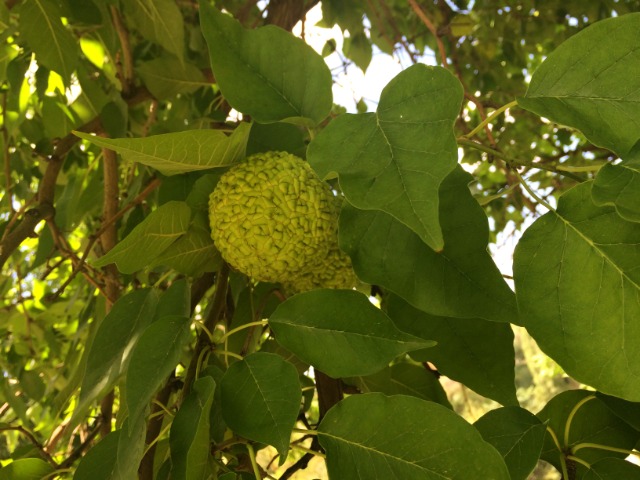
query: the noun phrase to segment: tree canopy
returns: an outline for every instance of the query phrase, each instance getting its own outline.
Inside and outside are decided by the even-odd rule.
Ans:
[[[550,464],[565,479],[640,478],[640,467],[627,460],[640,441],[640,279],[638,275],[640,232],[640,0],[498,2],[491,0],[6,0],[1,3],[0,112],[2,163],[0,174],[0,479],[304,479],[309,462],[320,462],[330,479],[530,478],[537,465]],[[268,152],[296,155],[322,187],[300,194],[302,177],[283,187],[255,173],[286,208],[306,210],[325,189],[332,199],[322,207],[334,244],[321,246],[324,261],[273,282],[250,276],[214,240],[211,195],[222,176],[230,189],[238,177],[223,177],[233,167]],[[522,352],[514,348],[514,334],[524,328],[576,387],[533,406],[515,375]],[[335,104],[333,92],[345,72],[363,71],[383,55],[396,59],[403,67],[374,100],[356,91],[352,105]],[[462,417],[442,383],[447,377],[494,403],[474,424]],[[276,214],[259,209],[270,199],[250,195],[251,220],[238,218],[238,232],[269,231],[269,246],[284,233],[264,225]],[[488,249],[511,235],[517,240],[512,272],[500,272]],[[316,52],[306,39],[313,28],[334,32]],[[236,246],[250,259],[256,244],[249,236]],[[294,223],[317,236],[317,224],[307,217]],[[311,11],[322,19],[315,26],[305,20]]]

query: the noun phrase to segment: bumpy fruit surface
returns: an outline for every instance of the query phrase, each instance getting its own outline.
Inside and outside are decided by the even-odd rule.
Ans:
[[[350,289],[355,288],[358,284],[358,280],[353,269],[351,261],[349,256],[339,249],[336,238],[326,257],[308,270],[292,279],[285,284],[286,291],[293,294],[320,288],[343,289]]]
[[[283,152],[269,152],[252,155],[244,162],[235,166],[222,176],[209,200],[210,223],[214,242],[225,260],[236,269],[257,280],[273,282],[286,282],[326,256],[337,229],[337,216],[334,197],[328,185],[320,180],[308,164],[296,156]]]

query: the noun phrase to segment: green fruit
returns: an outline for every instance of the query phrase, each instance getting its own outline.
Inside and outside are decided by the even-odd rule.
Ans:
[[[358,280],[353,269],[350,257],[339,248],[336,237],[328,253],[322,260],[305,272],[295,277],[285,284],[285,290],[289,293],[298,293],[319,288],[344,289],[354,289],[358,284]]]
[[[335,198],[329,186],[320,180],[308,164],[296,156],[283,152],[267,152],[253,155],[244,162],[235,166],[222,176],[210,198],[209,204],[210,222],[214,243],[226,261],[239,271],[257,280],[272,282],[285,282],[307,269],[326,256],[331,242],[336,237],[337,217]]]

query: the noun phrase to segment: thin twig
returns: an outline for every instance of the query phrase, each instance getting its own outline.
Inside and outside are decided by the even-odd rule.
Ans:
[[[128,32],[125,26],[119,11],[116,6],[112,5],[110,9],[114,26],[120,40],[122,56],[124,61],[124,66],[121,79],[122,81],[123,93],[128,94],[129,93],[132,85],[133,73],[134,70]]]
[[[42,457],[56,469],[58,469],[59,465],[46,450],[41,442],[28,430],[19,424],[18,426],[4,426],[0,427],[0,431],[16,431],[27,437],[32,444],[37,448]]]
[[[449,66],[448,65],[447,57],[443,42],[438,34],[437,30],[435,26],[420,7],[415,0],[409,0],[409,3],[416,14],[425,25],[434,37],[438,48],[442,64],[445,68]]]
[[[9,207],[9,212],[14,213],[11,179],[10,157],[9,152],[9,136],[7,126],[7,94],[5,91],[2,95],[2,116],[3,120],[2,124],[3,154],[3,159],[5,182],[5,194]]]

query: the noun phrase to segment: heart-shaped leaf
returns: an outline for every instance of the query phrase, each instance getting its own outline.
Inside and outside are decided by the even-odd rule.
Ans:
[[[342,115],[330,123],[309,146],[308,161],[322,178],[333,172],[338,172],[341,189],[351,204],[363,210],[380,210],[388,213],[406,225],[434,250],[441,250],[444,244],[439,219],[439,186],[447,175],[455,168],[458,156],[453,124],[460,111],[463,91],[459,81],[446,69],[418,64],[407,69],[394,78],[383,90],[377,112],[357,115]]]
[[[192,130],[158,135],[141,138],[132,138],[110,139],[75,131],[75,135],[98,146],[116,151],[126,160],[143,164],[156,169],[163,174],[169,176],[192,171],[203,170],[230,165],[236,162],[244,156],[251,124],[241,122],[229,137],[220,131],[208,129],[204,130]]]
[[[591,199],[591,182],[585,182],[570,190],[560,197],[557,211],[545,214],[526,230],[515,251],[514,262],[514,276],[521,321],[537,342],[542,350],[558,362],[569,375],[606,393],[633,401],[640,401],[640,346],[637,341],[640,336],[640,239],[640,224],[626,221],[620,217],[612,207],[597,207]]]
[[[220,386],[223,418],[229,427],[236,433],[249,439],[274,446],[280,455],[280,464],[285,463],[289,447],[290,437],[298,415],[302,394],[297,372],[294,366],[275,354],[258,352],[247,356],[242,360],[231,365],[222,379]]]
[[[547,427],[533,414],[519,407],[511,406],[490,411],[474,423],[484,439],[500,452],[503,457],[509,471],[512,480],[526,480],[535,468],[542,451]]]
[[[508,286],[487,251],[488,229],[486,216],[469,191],[467,185],[471,177],[459,167],[441,184],[441,218],[445,244],[444,251],[438,253],[427,247],[416,234],[386,213],[358,210],[348,206],[343,207],[340,218],[340,246],[351,258],[355,270],[359,278],[368,283],[382,285],[403,298],[416,307],[433,315],[449,317],[478,318],[494,321],[517,323],[517,311],[514,294]]]
[[[386,314],[371,304],[365,295],[355,291],[347,290],[318,289],[292,296],[277,307],[268,320],[278,342],[302,360],[334,378],[370,375],[385,368],[394,358],[409,351],[433,346],[435,342],[421,339],[398,330]]]
[[[640,110],[637,105],[640,100],[640,45],[640,13],[633,13],[594,23],[569,39],[552,52],[534,73],[524,98],[518,99],[519,105],[535,113],[559,123],[579,129],[592,143],[609,149],[624,157],[640,138]]]
[[[331,73],[321,57],[308,45],[284,30],[274,26],[267,26],[252,30],[245,30],[236,20],[212,7],[208,1],[200,0],[200,17],[202,32],[208,44],[212,68],[218,85],[229,104],[239,111],[249,115],[257,122],[268,123],[284,120],[299,119],[319,123],[328,115],[332,105],[332,86]]]
[[[326,414],[318,428],[319,440],[326,452],[326,461],[330,478],[346,479],[426,480],[469,478],[469,472],[473,472],[473,478],[509,480],[509,474],[501,456],[492,446],[485,442],[477,431],[463,419],[446,407],[411,396],[397,395],[388,397],[382,394],[373,393],[347,397],[336,405]]]

